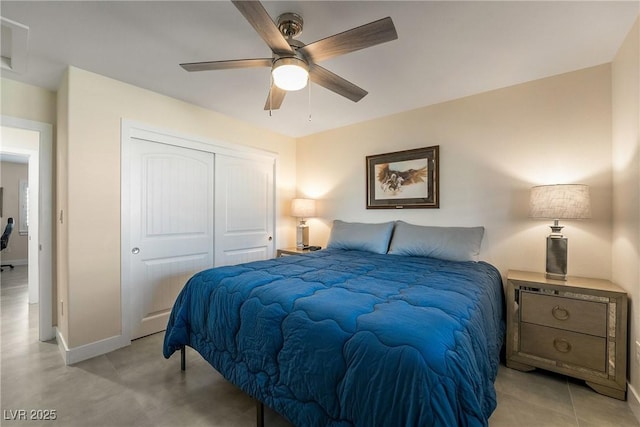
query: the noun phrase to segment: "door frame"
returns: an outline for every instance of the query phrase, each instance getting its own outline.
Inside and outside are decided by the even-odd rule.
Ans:
[[[273,205],[275,209],[276,187],[276,168],[278,155],[276,153],[243,145],[211,140],[183,134],[172,130],[162,129],[129,119],[121,119],[121,126],[121,318],[122,332],[121,343],[128,346],[131,342],[132,324],[130,300],[132,296],[131,267],[129,253],[132,244],[130,240],[131,225],[129,212],[131,207],[130,178],[131,157],[130,148],[133,139],[138,139],[217,154],[273,162],[274,171],[273,188]],[[276,215],[274,214],[272,226],[275,232],[275,225]],[[273,248],[277,247],[274,235]]]
[[[38,336],[40,341],[48,341],[56,337],[53,325],[53,227],[53,184],[54,180],[53,173],[53,128],[51,124],[2,115],[0,126],[34,131],[39,134],[38,155],[38,239],[33,243],[29,242],[29,259],[35,259],[37,265],[39,304]]]

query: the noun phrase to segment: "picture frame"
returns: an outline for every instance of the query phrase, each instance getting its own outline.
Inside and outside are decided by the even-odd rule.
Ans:
[[[367,209],[435,208],[439,208],[439,146],[430,146],[416,149],[366,156],[366,181]]]

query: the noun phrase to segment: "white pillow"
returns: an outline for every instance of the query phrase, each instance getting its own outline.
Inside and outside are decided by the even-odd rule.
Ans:
[[[481,244],[484,233],[484,227],[441,227],[412,225],[398,220],[395,227],[389,250],[390,254],[399,255],[432,257],[446,260],[459,261],[477,261],[479,256]]]
[[[338,220],[334,220],[327,248],[336,249],[360,250],[383,254],[387,253],[392,232],[394,226],[393,222],[373,224],[365,223],[351,223]]]

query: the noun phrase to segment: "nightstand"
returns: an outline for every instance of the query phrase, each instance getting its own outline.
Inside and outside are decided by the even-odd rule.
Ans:
[[[538,273],[509,270],[507,278],[507,334],[506,361],[508,367],[524,371],[541,368],[584,380],[592,388],[599,393],[622,400],[626,400],[627,342],[627,326],[628,296],[623,289],[606,280],[575,277],[568,277],[566,281],[547,279],[543,273]]]
[[[294,247],[290,248],[277,249],[276,253],[276,257],[286,256],[289,255],[306,254],[312,252],[310,249],[306,248],[306,249]]]

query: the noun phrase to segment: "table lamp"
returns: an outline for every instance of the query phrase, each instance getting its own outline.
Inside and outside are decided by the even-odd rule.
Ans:
[[[530,195],[530,206],[529,217],[539,219],[554,219],[554,224],[550,226],[552,231],[547,238],[546,255],[546,277],[558,280],[566,280],[567,268],[567,255],[568,239],[562,235],[562,228],[559,224],[559,219],[585,219],[591,217],[589,186],[580,184],[559,184],[557,185],[545,185],[532,187]]]
[[[316,215],[316,207],[315,200],[311,199],[297,198],[292,200],[291,205],[291,216],[298,217],[300,221],[296,230],[296,246],[299,248],[309,248],[309,227],[306,223],[306,218],[313,217]]]

